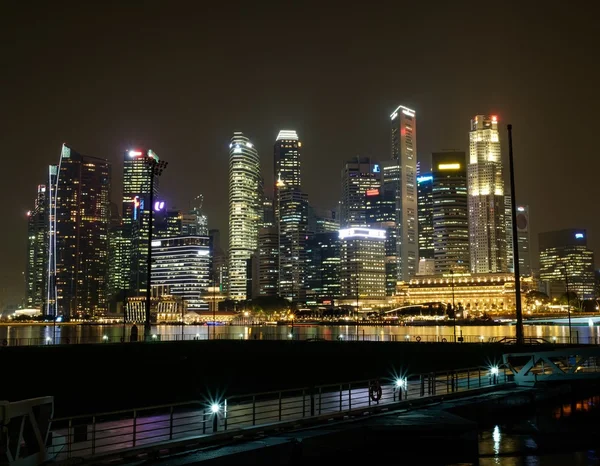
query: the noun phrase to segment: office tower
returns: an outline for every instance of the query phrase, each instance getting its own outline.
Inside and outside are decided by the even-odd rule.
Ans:
[[[258,267],[258,296],[269,296],[274,297],[278,296],[279,276],[279,233],[277,227],[272,226],[267,228],[262,228],[259,230]]]
[[[160,239],[153,239],[152,244],[152,288],[157,291],[158,295],[171,295],[180,297],[184,300],[188,311],[208,311],[208,303],[206,299],[206,295],[210,282],[211,257],[210,252],[210,238],[206,236],[178,236]]]
[[[339,216],[335,210],[317,208],[309,205],[308,208],[308,225],[309,235],[312,235],[320,233],[338,233],[340,227]]]
[[[434,241],[434,262],[436,274],[463,273],[470,271],[469,226],[467,184],[466,154],[462,152],[437,152],[432,154],[432,189]]]
[[[567,290],[571,293],[575,293],[578,299],[591,299],[595,298],[594,287],[594,259],[592,250],[588,249],[586,229],[567,229],[558,231],[543,233],[539,233],[540,267],[540,280],[544,285],[546,293],[552,298],[560,298]]]
[[[361,227],[367,227],[366,206],[366,201],[365,197],[367,192],[379,188],[380,182],[381,169],[379,164],[373,163],[369,157],[358,157],[345,163],[341,173],[342,185],[340,212],[340,224],[342,228]]]
[[[209,232],[210,244],[212,261],[211,268],[211,287],[215,287],[218,288],[220,293],[226,295],[228,294],[228,288],[227,257],[222,247],[220,230],[216,229],[210,229]]]
[[[183,230],[183,215],[179,210],[167,209],[163,201],[157,201],[154,204],[153,238],[170,238],[184,235]],[[189,222],[186,225],[186,236],[189,236],[190,230],[191,230]],[[194,228],[195,231],[193,235],[198,236],[198,228]],[[188,216],[185,220],[189,220]],[[201,235],[205,237],[209,235]]]
[[[434,259],[434,254],[433,216],[433,200],[432,196],[433,178],[431,174],[426,174],[417,177],[418,207],[418,227],[419,259]]]
[[[209,236],[208,222],[207,217],[203,212],[202,208],[203,204],[203,195],[199,194],[194,198],[190,210],[186,213],[181,213],[181,234],[185,236],[187,235],[196,236]]]
[[[386,296],[385,255],[385,230],[370,228],[351,228],[340,230],[339,235],[340,242],[341,268],[340,293],[343,298],[351,301],[355,301],[358,308],[364,305],[365,301],[384,300]]]
[[[46,189],[46,185],[38,185],[37,190],[37,196],[35,200],[33,209],[27,213],[28,229],[27,257],[26,272],[25,276],[26,280],[26,299],[27,307],[43,310],[43,306],[46,301],[47,268],[48,260],[48,202]]]
[[[296,132],[292,130],[281,130],[278,135],[274,147],[275,209],[275,218],[278,222],[279,232],[279,295],[293,302],[305,301],[306,283],[306,242],[308,238],[308,202],[307,195],[301,191],[301,143]]]
[[[263,217],[262,228],[268,228],[276,226],[275,217],[275,209],[274,205],[273,198],[264,195],[263,204]]]
[[[50,220],[50,242],[49,293],[51,297],[48,301],[51,309],[48,314],[62,316],[66,319],[84,318],[104,313],[107,309],[106,295],[108,271],[108,231],[110,216],[110,164],[103,159],[82,155],[63,144],[59,165],[51,167]]]
[[[247,298],[248,263],[252,255],[258,248],[258,230],[262,215],[262,196],[259,155],[256,149],[249,139],[240,132],[235,132],[231,139],[229,154],[229,237],[228,294],[231,299],[243,300]]]
[[[477,115],[471,120],[470,143],[470,156],[468,168],[468,198],[470,249],[470,265],[472,273],[507,272],[505,216],[503,173],[501,159],[501,149],[498,128],[498,121],[496,116]]]
[[[529,231],[529,206],[518,205],[516,214],[517,222],[517,245],[519,257],[519,270],[520,276],[531,276],[531,270],[530,248]],[[505,220],[506,224],[507,252],[507,267],[510,272],[514,273],[513,235],[512,226],[512,215],[511,195],[505,195]]]
[[[390,116],[391,122],[391,134],[392,162],[384,164],[384,183],[396,189],[396,215],[398,271],[398,279],[407,281],[417,273],[418,251],[417,196],[416,167],[417,160],[416,121],[415,111],[400,105]]]
[[[386,234],[384,246],[385,247],[386,296],[394,296],[396,289],[396,284],[398,280],[398,261],[397,254],[398,250],[396,242],[397,238],[396,217],[396,187],[383,184],[381,188],[368,190],[366,194],[366,202],[367,224],[372,228],[376,228],[385,230]]]
[[[337,232],[321,232],[317,233],[310,238],[307,246],[308,268],[307,274],[308,292],[307,299],[315,304],[330,305],[335,305],[335,301],[340,297],[340,263],[341,259],[340,246],[339,231]]]
[[[151,157],[158,162],[158,157],[152,150],[132,149],[124,152],[123,167],[123,193],[122,197],[123,239],[124,252],[123,257],[123,273],[127,280],[126,293],[128,297],[143,295],[146,291],[148,270],[147,266],[149,247],[149,222],[152,209],[150,205],[151,174],[148,161]],[[159,177],[154,177],[153,190],[155,200],[159,187]]]
[[[109,310],[113,313],[117,311],[118,304],[124,301],[123,291],[127,288],[124,280],[123,255],[124,250],[123,227],[123,223],[116,204],[113,202],[110,203],[110,220],[108,234],[108,266],[107,295]]]

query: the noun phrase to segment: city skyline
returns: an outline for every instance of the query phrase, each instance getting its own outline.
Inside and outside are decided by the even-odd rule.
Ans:
[[[591,42],[585,39],[587,27],[573,28],[574,14],[549,7],[544,16],[547,22],[532,24],[526,19],[531,7],[522,6],[523,15],[509,20],[507,12],[494,10],[483,28],[462,7],[444,8],[432,12],[412,6],[413,16],[425,15],[431,21],[425,30],[409,24],[410,31],[419,32],[414,55],[426,57],[408,75],[389,59],[398,42],[391,32],[395,10],[385,7],[360,19],[358,11],[347,9],[339,20],[326,7],[321,16],[331,26],[309,38],[287,38],[279,45],[243,34],[254,21],[270,21],[277,12],[247,12],[250,22],[238,22],[235,35],[205,28],[186,36],[186,22],[176,29],[173,24],[159,24],[170,34],[160,39],[139,33],[148,12],[138,11],[111,19],[109,11],[99,7],[97,19],[123,31],[120,38],[112,37],[87,20],[80,21],[76,11],[36,11],[18,30],[4,29],[20,45],[9,54],[5,89],[15,90],[3,100],[9,119],[5,134],[11,134],[4,148],[17,155],[27,140],[27,157],[15,157],[8,165],[18,184],[9,179],[3,189],[18,201],[7,206],[9,225],[1,234],[4,262],[1,273],[4,301],[22,295],[24,214],[31,209],[35,187],[45,179],[45,166],[54,162],[63,139],[80,150],[109,160],[115,166],[124,150],[133,147],[151,147],[172,163],[168,175],[161,181],[171,205],[183,208],[198,190],[206,194],[206,211],[211,227],[227,231],[227,189],[225,180],[228,166],[222,150],[232,130],[239,128],[252,137],[259,150],[266,187],[269,183],[271,143],[281,128],[294,128],[303,137],[303,188],[312,200],[317,195],[334,207],[339,189],[334,180],[343,162],[357,153],[379,159],[389,153],[388,117],[399,102],[416,110],[419,120],[419,155],[446,149],[468,150],[464,122],[481,112],[499,115],[503,157],[507,156],[505,123],[514,124],[517,203],[531,206],[532,242],[537,243],[537,233],[575,226],[587,228],[591,248],[598,250],[600,222],[588,209],[597,162],[589,157],[593,150],[591,125],[596,107],[589,94],[591,74],[585,72]],[[479,69],[488,79],[471,83],[467,49],[488,50],[485,42],[473,44],[466,36],[490,31],[501,40],[489,62],[483,52]],[[214,34],[218,48],[200,64],[164,52],[181,42],[199,50]],[[572,136],[553,131],[552,113],[558,102],[565,113],[577,114],[581,123]],[[282,50],[297,50],[297,71],[284,82],[275,78]],[[238,47],[244,47],[239,67],[250,67],[244,82],[226,77],[230,71],[223,58]],[[560,51],[569,48],[566,66],[574,65],[572,76],[556,77],[548,67]],[[97,50],[97,54],[84,54],[67,39],[67,31],[83,29],[92,32],[83,36],[81,46]],[[59,76],[65,67],[92,71],[81,74],[77,86]],[[318,50],[324,35],[337,36],[338,54]],[[311,23],[311,8],[302,7],[289,21]],[[574,32],[561,42],[550,33],[559,24]],[[141,80],[122,71],[133,69],[154,69]],[[135,48],[119,50],[118,44],[131,39]],[[451,70],[445,80],[432,79],[443,69]],[[114,177],[113,200],[120,181],[118,172]],[[364,49],[347,46],[363,38]],[[470,33],[452,35],[458,25]],[[171,73],[184,60],[182,72]],[[535,50],[536,62],[531,62],[529,51]],[[550,207],[560,215],[547,215]],[[567,153],[569,163],[561,164]],[[149,41],[145,46],[137,36]],[[351,25],[353,41],[348,40]]]

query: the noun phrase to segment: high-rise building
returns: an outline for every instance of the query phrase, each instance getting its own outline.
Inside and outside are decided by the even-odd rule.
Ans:
[[[551,298],[563,295],[567,290],[571,293],[575,293],[579,299],[593,299],[595,295],[594,259],[593,253],[587,246],[587,235],[585,229],[568,229],[544,233],[539,233],[540,267],[540,280],[544,286],[547,293]]]
[[[208,303],[206,296],[210,283],[211,258],[210,253],[210,238],[206,236],[179,236],[152,240],[152,288],[156,290],[158,295],[170,295],[181,297],[185,302],[188,311],[208,311]]]
[[[220,230],[216,229],[210,229],[209,232],[210,244],[212,261],[211,270],[211,287],[214,287],[218,289],[220,294],[227,295],[228,293],[228,277],[227,256],[221,244],[221,237]]]
[[[313,207],[309,205],[308,209],[309,235],[312,235],[320,233],[337,233],[340,228],[339,216],[335,210],[323,209]]]
[[[339,232],[320,232],[312,236],[307,245],[308,267],[308,291],[307,300],[314,304],[331,305],[335,305],[335,301],[340,297],[340,260],[341,262]]]
[[[63,145],[59,164],[51,169],[50,223],[49,283],[49,315],[62,316],[66,319],[88,317],[104,313],[107,309],[108,245],[108,230],[110,218],[110,164],[103,159],[81,155],[67,146]]]
[[[202,212],[203,200],[203,195],[199,194],[194,198],[192,206],[188,213],[182,213],[181,220],[182,235],[201,236],[208,236],[209,234],[207,216]]]
[[[415,111],[401,105],[390,115],[391,125],[392,164],[386,164],[388,169],[384,171],[384,182],[396,189],[396,219],[398,258],[398,278],[406,282],[417,273],[418,251],[417,187],[416,177],[417,149],[416,117]]]
[[[37,190],[37,196],[35,200],[33,209],[27,213],[28,227],[28,239],[26,273],[26,301],[29,308],[43,309],[46,298],[47,268],[48,260],[48,203],[46,185],[38,185]]]
[[[340,230],[339,235],[340,242],[341,268],[340,293],[343,299],[357,302],[357,307],[362,308],[366,302],[377,300],[384,300],[386,296],[385,257],[385,230],[370,228],[351,228]]]
[[[235,132],[231,139],[229,151],[229,253],[228,276],[228,294],[231,299],[242,300],[247,299],[248,263],[258,246],[258,231],[262,217],[262,203],[263,195],[261,187],[260,164],[258,153],[251,141],[241,132]]]
[[[306,283],[306,242],[308,238],[308,200],[307,195],[301,191],[301,150],[302,144],[294,130],[281,130],[278,135],[274,147],[275,209],[275,218],[278,222],[279,232],[279,295],[293,302],[305,301]]]
[[[346,162],[341,172],[342,186],[340,213],[340,224],[342,228],[363,227],[367,227],[366,198],[366,193],[372,192],[380,187],[381,171],[380,165],[372,162],[369,157],[356,157],[356,159]]]
[[[269,296],[273,297],[278,296],[279,280],[279,233],[277,227],[272,226],[267,228],[262,228],[259,230],[258,267],[258,296]]]
[[[123,234],[123,224],[121,216],[115,203],[110,202],[110,221],[108,233],[108,266],[107,295],[109,310],[113,313],[117,312],[119,303],[122,303],[124,298],[123,293],[127,285],[124,280],[123,271],[124,273],[123,260],[124,245]]]
[[[437,152],[432,154],[432,190],[433,212],[434,262],[435,274],[464,273],[470,271],[469,226],[467,186],[466,154],[462,152],[452,152]]]
[[[501,158],[501,150],[498,127],[498,121],[496,116],[478,115],[471,120],[470,143],[470,158],[468,168],[468,198],[469,220],[470,250],[470,265],[472,273],[494,273],[507,271],[505,215],[503,174]]]
[[[418,205],[418,213],[419,259],[434,259],[434,238],[433,215],[433,199],[432,194],[433,182],[433,178],[431,174],[426,174],[417,177]]]
[[[268,228],[276,226],[275,217],[275,209],[274,205],[273,198],[264,195],[263,204],[263,217],[262,228]]]
[[[517,243],[519,259],[519,272],[521,276],[527,276],[531,275],[530,239],[529,230],[529,206],[518,205],[516,214],[517,224]],[[514,273],[513,233],[512,226],[512,214],[511,195],[505,195],[505,219],[506,223],[507,251],[507,266],[509,271]]]
[[[183,234],[183,215],[179,210],[167,209],[163,203],[163,201],[160,201],[155,204],[153,226],[153,238],[170,238],[184,235]],[[189,224],[186,224],[186,237],[191,234],[190,230],[192,229]],[[199,228],[195,228],[196,232]]]
[[[398,260],[397,256],[398,250],[396,242],[397,238],[396,217],[396,190],[394,186],[384,184],[379,188],[369,190],[366,194],[366,200],[367,222],[370,228],[384,229],[386,233],[385,240],[385,264],[386,286],[386,296],[392,296],[395,294],[396,286],[398,279]]]
[[[148,161],[151,157],[158,162],[158,156],[151,150],[132,149],[124,152],[123,167],[123,194],[122,198],[123,238],[123,277],[127,276],[126,295],[130,297],[144,294],[146,290],[148,270],[147,266],[149,247],[149,221],[153,206],[150,206],[151,175]],[[159,178],[155,177],[152,189],[156,200],[159,186]]]

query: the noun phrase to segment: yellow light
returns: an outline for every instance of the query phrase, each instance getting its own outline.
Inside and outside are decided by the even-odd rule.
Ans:
[[[439,170],[457,170],[461,168],[461,165],[458,163],[453,163],[449,164],[439,164],[438,167]]]

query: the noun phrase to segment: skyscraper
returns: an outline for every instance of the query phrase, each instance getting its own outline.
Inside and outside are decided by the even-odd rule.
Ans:
[[[108,233],[108,268],[107,291],[108,306],[111,312],[117,312],[118,303],[123,302],[123,290],[125,290],[127,285],[125,282],[123,262],[124,243],[123,232],[123,223],[116,204],[112,202],[110,204],[110,221]]]
[[[470,271],[469,226],[467,188],[466,154],[462,152],[438,152],[432,154],[432,183],[434,255],[434,265],[436,274],[463,273]]]
[[[279,233],[277,227],[272,226],[267,228],[260,228],[259,233],[258,266],[258,296],[269,296],[273,297],[278,296],[279,276]]]
[[[308,243],[308,250],[307,254],[308,258],[308,294],[307,299],[315,304],[334,305],[336,300],[340,297],[340,283],[341,277],[340,262],[341,260],[339,232],[320,232],[311,237]]]
[[[128,297],[144,294],[146,290],[148,269],[147,264],[149,248],[149,217],[152,210],[150,203],[150,187],[151,183],[148,159],[153,158],[158,161],[158,156],[151,150],[132,149],[124,152],[123,169],[123,193],[122,197],[123,239],[123,276],[126,281],[126,292]],[[156,176],[153,185],[154,196],[158,194],[159,180]]]
[[[416,274],[418,258],[417,189],[416,175],[417,153],[417,147],[416,118],[415,111],[401,105],[390,115],[391,123],[391,134],[392,162],[384,165],[384,182],[396,190],[396,223],[397,235],[398,279],[407,281]]]
[[[517,205],[516,220],[517,218],[517,244],[519,259],[519,272],[521,276],[527,276],[531,275],[530,243],[529,236],[529,206]],[[511,195],[505,195],[505,219],[506,223],[507,253],[507,267],[509,271],[514,273],[513,233],[512,228],[512,212]]]
[[[418,213],[419,259],[434,259],[433,211],[433,200],[432,196],[433,178],[431,174],[426,174],[417,177],[418,205]]]
[[[108,229],[110,217],[109,199],[110,195],[110,164],[103,159],[81,155],[63,144],[59,165],[51,171],[52,189],[50,203],[50,246],[49,289],[51,297],[48,302],[53,309],[48,314],[63,316],[67,319],[101,314],[107,310],[107,301],[106,297],[108,268]]]
[[[540,265],[540,280],[545,286],[545,290],[550,297],[559,297],[567,291],[576,294],[578,299],[594,299],[594,262],[593,253],[587,246],[587,235],[585,229],[567,229],[558,231],[543,233],[539,233]]]
[[[356,157],[356,159],[346,162],[341,172],[342,186],[340,216],[340,224],[342,228],[359,227],[366,227],[368,223],[366,211],[366,193],[372,192],[380,187],[380,181],[381,169],[379,164],[372,162],[369,157]]]
[[[29,308],[43,309],[43,305],[46,300],[47,267],[48,261],[48,203],[46,185],[38,185],[37,190],[37,196],[35,200],[33,209],[27,213],[28,227],[28,239],[26,273],[26,301]]]
[[[260,169],[260,163],[257,150],[248,138],[241,132],[236,132],[232,135],[229,151],[229,264],[228,268],[229,284],[229,298],[237,300],[245,300],[247,296],[248,262],[258,247],[258,230],[262,215],[262,197]]]
[[[317,208],[309,205],[308,208],[308,224],[309,236],[320,233],[326,233],[330,232],[335,233],[339,232],[340,226],[339,218],[337,211],[333,210]]]
[[[278,135],[274,147],[275,211],[275,218],[278,223],[279,231],[279,295],[293,302],[305,300],[306,288],[306,242],[308,238],[308,200],[307,195],[301,191],[301,150],[302,144],[294,130],[281,130]]]
[[[468,167],[468,197],[470,248],[470,265],[472,273],[507,272],[505,216],[503,175],[501,159],[501,152],[497,116],[476,115],[471,121],[470,142],[470,159]]]
[[[216,229],[210,229],[209,232],[210,244],[212,261],[211,268],[211,287],[215,287],[218,288],[220,293],[227,295],[228,293],[228,277],[227,256],[221,245],[221,237],[220,230]]]

